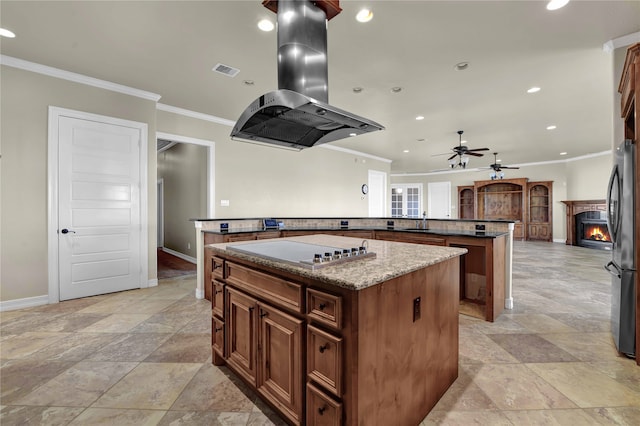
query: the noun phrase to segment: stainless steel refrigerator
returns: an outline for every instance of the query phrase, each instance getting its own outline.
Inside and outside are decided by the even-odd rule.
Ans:
[[[604,267],[612,274],[611,303],[611,328],[616,346],[619,352],[631,357],[635,357],[636,301],[635,276],[636,272],[635,221],[634,217],[635,195],[635,151],[636,147],[631,140],[626,140],[616,149],[614,163],[607,194],[607,224],[613,244],[612,253],[612,260]]]

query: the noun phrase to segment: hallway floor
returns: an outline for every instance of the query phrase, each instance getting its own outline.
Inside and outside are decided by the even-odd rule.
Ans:
[[[92,297],[33,308],[0,313],[0,424],[5,425],[27,424],[32,425],[260,425],[283,424],[281,420],[225,368],[211,365],[209,302],[194,299],[195,274],[161,280],[158,287]],[[640,425],[640,366],[616,353],[609,330],[610,278],[602,266],[611,257],[608,252],[548,243],[516,242],[514,246],[514,310],[504,312],[494,324],[471,317],[460,315],[460,376],[424,421],[422,425]]]

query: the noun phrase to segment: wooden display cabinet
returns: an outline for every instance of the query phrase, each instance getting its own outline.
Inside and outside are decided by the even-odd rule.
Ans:
[[[527,222],[527,240],[552,241],[552,181],[544,181],[542,182],[528,182],[529,214]]]
[[[514,179],[474,181],[474,187],[477,203],[477,219],[492,220],[507,220],[516,221],[514,228],[514,239],[525,239],[525,233],[526,213],[528,209],[527,184],[528,178],[518,178]]]
[[[475,219],[475,205],[474,186],[458,186],[458,213],[460,219]]]

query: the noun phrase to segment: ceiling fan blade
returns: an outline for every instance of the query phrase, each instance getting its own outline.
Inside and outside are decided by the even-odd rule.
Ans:
[[[468,151],[464,154],[477,157],[482,157],[484,154]]]
[[[502,166],[501,166],[502,169],[519,169],[519,167]]]
[[[450,155],[450,152],[446,152],[448,153],[432,154],[431,157],[439,156]]]
[[[488,148],[478,148],[476,149],[468,149],[467,152],[480,151],[487,151],[490,149]]]
[[[456,154],[452,155],[452,156],[448,158],[448,161],[453,159],[459,154]]]

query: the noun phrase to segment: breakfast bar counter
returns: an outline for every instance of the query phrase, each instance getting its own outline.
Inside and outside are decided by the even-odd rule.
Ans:
[[[317,234],[267,240],[206,244],[206,283],[212,295],[212,352],[214,365],[226,365],[289,423],[295,425],[359,425],[419,424],[458,376],[458,331],[460,259],[467,249]],[[304,252],[301,259],[296,259],[295,251]],[[314,251],[323,259],[314,262]]]

